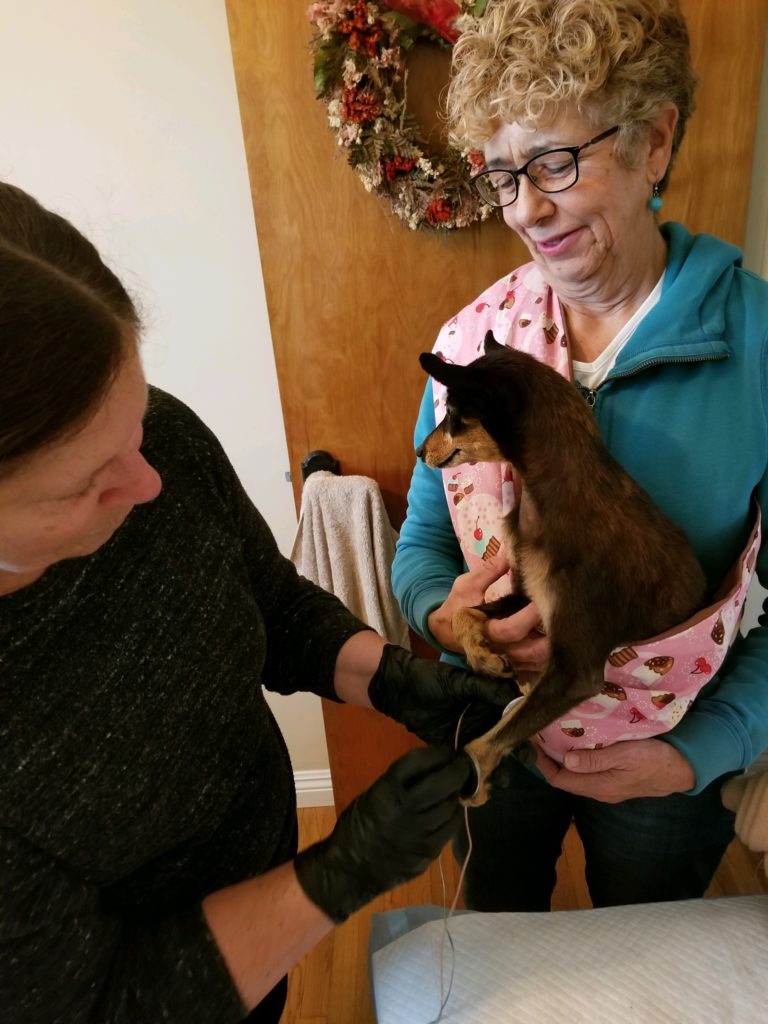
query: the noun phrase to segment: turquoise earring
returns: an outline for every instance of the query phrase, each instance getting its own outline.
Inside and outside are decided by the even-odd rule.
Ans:
[[[648,207],[652,212],[657,213],[662,207],[663,202],[660,194],[658,182],[654,182],[652,189],[652,195],[648,202]]]

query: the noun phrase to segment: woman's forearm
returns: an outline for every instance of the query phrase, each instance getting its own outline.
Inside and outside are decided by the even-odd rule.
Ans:
[[[368,685],[380,662],[382,650],[387,641],[373,631],[366,630],[355,634],[346,641],[340,650],[336,662],[334,676],[334,686],[336,694],[342,701],[365,707],[372,707],[368,694]]]
[[[264,998],[279,980],[333,928],[333,923],[305,894],[296,877],[293,863],[289,862],[262,875],[212,893],[203,900],[202,908],[209,929],[217,944],[246,1010],[250,1011]]]

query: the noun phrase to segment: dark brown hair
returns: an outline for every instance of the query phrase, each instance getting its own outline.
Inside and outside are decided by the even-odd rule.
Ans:
[[[77,430],[94,410],[109,387],[127,351],[128,338],[139,328],[138,314],[128,293],[113,272],[104,264],[95,247],[66,219],[48,210],[21,189],[0,182],[0,476],[9,473],[30,453]]]

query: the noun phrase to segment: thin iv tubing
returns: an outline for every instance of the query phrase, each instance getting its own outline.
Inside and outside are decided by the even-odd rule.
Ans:
[[[468,848],[460,874],[452,904],[445,914],[443,920],[443,931],[440,942],[439,972],[440,976],[440,1006],[438,1014],[429,1024],[440,1024],[452,990],[455,971],[455,945],[448,927],[448,923],[456,908],[473,847],[468,818],[468,806],[464,805],[464,820],[468,843]],[[444,989],[444,952],[446,938],[451,946],[451,966],[447,992]],[[443,905],[445,909],[447,893],[444,871],[441,858],[439,864],[443,896]],[[458,750],[459,738],[461,723],[470,705],[466,706],[458,721],[454,742],[454,748]]]

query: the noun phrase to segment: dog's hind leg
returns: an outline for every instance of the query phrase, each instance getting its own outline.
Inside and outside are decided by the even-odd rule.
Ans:
[[[553,654],[547,670],[528,695],[519,700],[495,726],[484,735],[474,740],[464,748],[473,763],[477,777],[477,789],[463,801],[472,806],[478,806],[486,802],[489,796],[488,787],[490,777],[502,759],[553,721],[565,714],[574,706],[599,692],[603,684],[603,662],[599,662],[599,668],[575,670]]]

